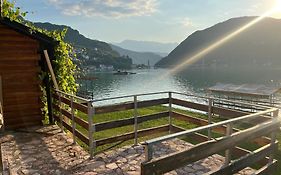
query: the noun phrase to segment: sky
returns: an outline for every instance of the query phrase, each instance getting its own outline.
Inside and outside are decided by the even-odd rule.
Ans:
[[[280,14],[281,12],[281,1],[275,0],[79,0],[15,0],[17,6],[23,10],[28,12],[27,19],[36,22],[49,22],[62,25],[67,25],[80,31],[80,33],[90,38],[112,43],[119,42],[128,39],[134,40],[164,42],[162,43],[175,42],[179,43],[191,34],[197,30],[201,30],[234,17],[249,16],[257,16],[261,15],[278,4],[280,5]],[[270,16],[277,18],[281,18],[279,13]]]

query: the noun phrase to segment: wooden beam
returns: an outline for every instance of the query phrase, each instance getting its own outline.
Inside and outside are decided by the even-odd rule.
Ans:
[[[271,153],[278,149],[278,146],[276,142],[274,145],[267,145],[246,155],[237,160],[236,160],[228,165],[213,173],[211,175],[231,174],[232,174],[236,173],[245,168],[250,166],[255,162],[257,162],[263,159]]]
[[[98,107],[95,108],[95,114],[100,114],[114,112],[122,111],[127,110],[134,109],[134,103],[132,102],[128,103],[126,103],[114,105]],[[144,108],[154,106],[165,104],[168,104],[169,100],[168,98],[165,98],[161,99],[151,100],[143,101],[139,101],[137,104],[138,108]]]
[[[135,133],[134,132],[130,132],[125,134],[112,137],[104,139],[96,140],[96,145],[99,146],[107,144],[114,143],[120,141],[126,141],[134,138]],[[169,129],[169,125],[165,125],[161,126],[147,129],[139,130],[138,133],[138,137],[141,137],[150,135],[163,132],[167,132]]]
[[[173,119],[174,118],[178,120],[185,121],[199,126],[203,126],[208,125],[208,120],[206,120],[190,116],[177,112],[172,112]],[[217,127],[212,129],[212,130],[220,133],[225,134],[226,130],[226,127],[224,126],[221,126]],[[234,129],[235,131],[237,130],[235,129]]]
[[[74,108],[86,114],[88,113],[88,107],[82,104],[75,102],[73,102],[73,108]],[[61,102],[70,106],[71,104],[71,100],[65,97],[61,96]],[[59,100],[59,96],[56,94],[54,94],[52,95],[54,99]]]
[[[276,121],[264,123],[254,127],[235,133],[229,137],[225,138],[226,137],[222,138],[205,142],[194,147],[189,150],[178,153],[172,154],[172,155],[142,163],[141,168],[141,175],[159,174],[163,174],[167,172],[171,171],[197,161],[203,158],[209,157],[209,156],[219,152],[235,146],[247,140],[251,140],[268,134],[273,132],[279,129],[280,123]]]
[[[233,151],[233,158],[236,159],[246,155],[247,154],[251,153],[251,151],[244,149],[240,147],[236,146],[237,147],[234,147],[232,151]],[[208,136],[199,133],[195,133],[193,134],[188,136],[189,139],[194,140],[195,140],[200,143],[208,141]],[[173,132],[177,132],[186,131],[186,129],[173,125],[172,126],[172,130]],[[262,166],[267,164],[268,160],[269,159],[265,158],[257,163]],[[270,142],[270,140],[265,144],[262,146],[269,144]],[[256,140],[259,139],[258,137]]]
[[[180,113],[176,112],[173,112],[172,115],[175,119],[184,121],[200,126],[204,126],[208,125],[208,120],[200,119],[202,118],[197,118]],[[253,141],[255,143],[261,146],[263,146],[270,143],[270,139],[265,137],[261,137],[263,138],[258,138]],[[211,129],[216,132],[221,134],[225,134],[226,132],[226,126],[221,126]],[[233,132],[238,132],[242,130],[236,129],[238,128],[233,128]],[[214,123],[213,121],[212,123]],[[257,122],[256,124],[258,124]]]
[[[148,107],[161,105],[166,104],[170,103],[169,102],[169,98],[163,98],[161,99],[152,100],[144,101],[139,101],[137,104],[138,108],[144,108]]]
[[[79,125],[86,129],[90,128],[89,127],[89,126],[88,122],[76,116],[74,116],[74,121]],[[67,118],[71,120],[72,118],[72,114],[68,111],[64,109],[61,109],[62,114],[67,117]],[[59,111],[60,108],[56,105],[53,105],[53,108],[58,111]]]
[[[50,71],[52,80],[54,84],[56,90],[59,90],[59,87],[54,73],[50,60],[48,53],[47,49],[46,51],[45,49],[44,52],[45,57],[49,70]]]
[[[101,114],[113,112],[124,111],[126,110],[133,109],[134,104],[132,103],[123,103],[125,104],[120,104],[108,106],[96,107],[95,110],[95,114]]]
[[[173,98],[172,100],[172,104],[184,107],[198,110],[206,112],[208,112],[208,106],[206,105],[201,104],[192,102],[188,102],[183,100]]]
[[[275,173],[278,166],[277,162],[278,164],[278,161],[277,160],[273,160],[273,163],[265,165],[265,166],[255,172],[255,175],[269,175],[274,173],[274,171]]]
[[[80,130],[75,129],[75,136],[81,140],[83,142],[88,145],[89,145],[89,138],[79,131]],[[71,126],[64,121],[62,121],[63,126],[70,132],[72,133],[73,132],[72,127],[73,126]],[[53,115],[55,120],[58,122],[60,122],[60,120],[58,116],[54,115]]]
[[[99,123],[95,124],[95,128],[96,132],[102,131],[104,130],[116,128],[126,126],[135,124],[134,123],[134,118],[126,118],[128,119],[123,119],[112,121],[101,123]],[[139,124],[147,121],[154,120],[166,117],[170,114],[167,112],[161,112],[159,113],[158,113],[147,115],[142,116],[138,117],[137,121],[138,123]]]

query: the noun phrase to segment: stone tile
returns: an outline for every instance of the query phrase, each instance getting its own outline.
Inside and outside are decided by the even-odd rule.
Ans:
[[[58,126],[54,125],[31,129],[27,132],[7,132],[4,136],[0,137],[0,141],[3,152],[4,167],[6,171],[10,169],[12,174],[23,174],[46,175],[50,174],[59,175],[66,175],[70,174],[81,175],[98,175],[102,174],[107,175],[113,174],[122,175],[140,175],[140,163],[144,161],[144,147],[141,145],[131,146],[127,146],[99,154],[92,160],[89,159],[89,154],[78,145],[72,144],[72,139],[62,132]],[[218,155],[214,155],[207,158],[165,174],[185,175],[188,174],[198,175],[217,170],[223,165],[224,157]],[[153,147],[154,151],[154,157],[166,156],[173,153],[186,150],[192,148],[193,145],[178,139],[167,141],[158,144]],[[238,173],[245,175],[253,174],[254,170],[249,167]],[[39,131],[43,134],[38,134]]]

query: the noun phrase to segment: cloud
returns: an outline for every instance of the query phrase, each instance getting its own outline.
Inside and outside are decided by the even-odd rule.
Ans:
[[[190,18],[186,17],[187,18],[183,18],[180,22],[184,27],[188,27],[189,28],[190,27],[194,27],[194,25]]]
[[[250,8],[246,9],[246,11],[251,13],[256,12],[262,7],[262,3],[260,1],[259,3],[253,4]]]
[[[177,28],[179,27],[193,29],[199,26],[195,24],[191,18],[187,17],[172,17],[166,20],[157,20],[156,22],[162,25],[168,25],[170,27],[177,27]]]
[[[87,0],[81,1],[59,0],[48,0],[49,5],[53,5],[58,9],[62,11],[63,14],[70,16],[81,16],[90,17],[99,16],[104,17],[117,18],[135,16],[148,16],[152,14],[158,10],[156,8],[157,4],[156,0]]]

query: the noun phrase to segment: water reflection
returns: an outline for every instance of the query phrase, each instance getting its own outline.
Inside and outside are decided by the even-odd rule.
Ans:
[[[95,99],[114,97],[119,96],[154,92],[165,91],[174,91],[188,93],[204,94],[206,88],[214,85],[219,82],[224,83],[232,83],[236,84],[249,83],[255,84],[280,85],[280,70],[270,70],[254,68],[250,69],[228,68],[204,68],[206,69],[189,68],[189,69],[178,73],[177,75],[171,75],[161,78],[159,78],[169,70],[165,69],[136,70],[137,74],[129,75],[113,75],[113,73],[96,73],[92,74],[98,79],[91,81],[85,81],[81,82],[81,90],[88,90],[92,91]]]

